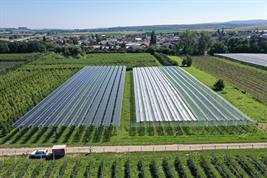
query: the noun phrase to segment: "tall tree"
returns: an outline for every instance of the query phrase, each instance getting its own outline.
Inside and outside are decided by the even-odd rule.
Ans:
[[[6,42],[1,42],[0,40],[0,53],[8,53],[9,51],[8,43]]]
[[[211,45],[212,41],[210,34],[207,32],[202,32],[199,34],[198,45],[198,54],[203,55],[208,51]]]
[[[152,31],[151,34],[150,42],[150,46],[152,46],[156,45],[157,39],[156,38],[155,31]]]
[[[184,31],[186,32],[181,33],[180,38],[180,40],[179,45],[183,53],[187,55],[191,55],[195,53],[196,52],[197,40],[197,33],[189,30]]]

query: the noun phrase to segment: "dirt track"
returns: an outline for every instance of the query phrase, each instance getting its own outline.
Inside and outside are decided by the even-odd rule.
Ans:
[[[67,153],[97,153],[112,152],[117,153],[128,152],[132,152],[163,151],[186,151],[207,150],[228,149],[261,149],[267,149],[267,143],[226,143],[224,144],[184,144],[162,145],[138,145],[132,146],[134,145],[114,146],[95,146],[89,147],[91,146],[79,147],[67,147]],[[51,148],[43,147],[38,147],[34,148],[0,148],[0,156],[7,155],[19,155],[28,154],[32,151],[38,149],[48,149],[51,153]]]

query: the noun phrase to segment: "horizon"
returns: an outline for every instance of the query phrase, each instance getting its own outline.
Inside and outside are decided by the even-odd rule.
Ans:
[[[193,23],[175,24],[161,24],[143,25],[138,25],[120,26],[116,26],[104,27],[86,28],[45,28],[47,27],[41,28],[30,28],[26,26],[8,27],[1,27],[0,25],[0,29],[16,28],[27,28],[31,30],[88,30],[86,29],[91,30],[103,29],[116,28],[120,28],[137,27],[155,26],[163,26],[182,25],[197,25],[214,24],[227,23],[236,22],[240,22],[245,21],[243,22],[250,21],[267,21],[267,19],[249,19],[245,20],[233,20],[229,21],[213,22],[197,23]]]
[[[34,0],[0,0],[0,26],[8,28],[27,27],[31,29],[94,29],[120,27],[143,26],[170,25],[186,25],[195,24],[218,23],[233,21],[240,21],[253,19],[257,20],[262,19],[267,19],[267,3],[263,0],[235,0],[231,1],[227,0],[222,0],[215,2],[208,0],[204,0],[198,1],[194,0],[182,1],[169,0],[162,2],[158,0],[146,0],[142,1],[136,0],[129,0],[125,1],[119,0],[91,0],[87,1],[83,0],[79,0],[75,1],[71,0]]]

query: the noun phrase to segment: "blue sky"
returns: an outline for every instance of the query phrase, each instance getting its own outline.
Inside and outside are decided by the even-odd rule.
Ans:
[[[211,22],[220,22],[234,20],[259,19],[267,19],[267,0],[0,0],[0,27],[11,27],[26,26],[32,28],[90,28],[103,27],[124,26],[145,25],[168,24],[187,24]]]

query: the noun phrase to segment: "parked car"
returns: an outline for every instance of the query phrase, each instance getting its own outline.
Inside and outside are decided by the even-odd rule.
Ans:
[[[32,152],[31,152],[29,156],[31,157],[29,158],[44,158],[48,156],[49,155],[48,150],[36,150]]]

